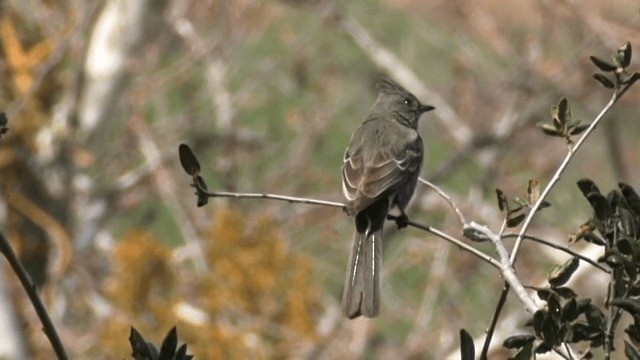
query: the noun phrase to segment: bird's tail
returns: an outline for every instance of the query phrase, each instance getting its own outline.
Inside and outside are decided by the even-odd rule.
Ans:
[[[346,275],[342,300],[342,311],[345,316],[351,319],[359,316],[374,317],[380,313],[380,280],[382,248],[382,226],[370,233],[370,228],[362,232],[356,230],[354,237]]]

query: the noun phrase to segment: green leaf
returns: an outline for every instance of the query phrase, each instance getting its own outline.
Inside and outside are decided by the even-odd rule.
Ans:
[[[553,269],[548,279],[549,282],[552,287],[557,287],[562,285],[566,283],[577,269],[579,265],[580,259],[576,257],[573,257],[560,266]]]
[[[617,66],[596,56],[590,56],[591,61],[601,70],[607,72],[611,72],[616,70]]]
[[[599,82],[600,84],[606,88],[613,89],[615,86],[613,82],[608,78],[604,75],[599,73],[595,73],[593,76],[593,78]]]
[[[193,176],[197,175],[200,171],[200,165],[197,159],[191,150],[189,146],[183,143],[178,146],[180,163],[187,174]]]

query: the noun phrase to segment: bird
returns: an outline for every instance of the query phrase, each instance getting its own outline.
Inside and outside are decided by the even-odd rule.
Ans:
[[[389,78],[382,78],[376,83],[379,94],[366,119],[353,133],[343,158],[342,175],[342,190],[346,199],[345,208],[347,214],[354,217],[355,229],[344,284],[342,300],[342,312],[345,317],[352,319],[362,316],[371,318],[380,315],[380,284],[383,224],[391,208],[398,207],[400,214],[396,221],[399,228],[407,226],[408,220],[405,209],[411,198],[415,189],[423,161],[424,147],[422,139],[418,131],[418,121],[422,114],[435,109],[435,107],[422,104],[417,97]]]

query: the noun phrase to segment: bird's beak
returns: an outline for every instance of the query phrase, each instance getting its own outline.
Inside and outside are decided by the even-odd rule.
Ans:
[[[422,113],[434,110],[435,108],[434,106],[426,105],[421,105],[419,109],[420,113]]]

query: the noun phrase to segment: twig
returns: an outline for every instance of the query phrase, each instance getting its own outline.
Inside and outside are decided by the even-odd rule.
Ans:
[[[43,326],[43,331],[48,338],[59,360],[68,358],[62,343],[50,318],[42,301],[37,293],[36,288],[28,274],[18,259],[15,253],[11,247],[8,241],[0,231],[0,251],[7,259],[13,270],[17,275],[31,302]]]
[[[467,224],[466,220],[464,216],[460,210],[454,203],[451,199],[450,196],[437,186],[425,179],[419,178],[418,180],[422,183],[428,186],[434,190],[449,204],[456,214],[461,223],[463,227]]]
[[[345,203],[308,198],[296,197],[283,195],[263,193],[248,193],[226,192],[208,192],[201,188],[197,188],[203,194],[213,198],[218,197],[223,197],[241,199],[269,199],[289,202],[290,203],[300,203],[336,207],[346,209]]]
[[[192,185],[202,194],[211,197],[223,197],[241,199],[268,199],[281,201],[285,201],[291,203],[299,203],[335,207],[346,210],[345,204],[338,202],[282,195],[263,193],[248,193],[226,192],[210,192],[206,191],[197,184]],[[488,255],[437,229],[430,226],[420,224],[409,220],[406,225],[429,232],[457,246],[461,249],[471,253],[495,267],[500,269],[500,263],[495,259]],[[397,220],[398,216],[388,215],[386,219],[393,220]]]
[[[457,246],[462,250],[469,252],[483,260],[498,269],[500,269],[501,265],[497,260],[490,256],[459,240],[437,229],[430,226],[417,223],[412,221],[408,221],[407,224],[412,227],[426,231],[443,239]],[[387,219],[392,220],[396,220],[399,218],[392,215],[388,215]]]
[[[570,249],[554,243],[535,236],[528,235],[524,235],[524,239],[531,240],[545,245],[561,251],[571,255],[577,257],[604,272],[608,274],[610,273],[610,270],[601,265],[589,258]],[[511,238],[519,236],[515,233],[508,233],[503,235],[504,238]]]
[[[487,333],[483,346],[480,357],[481,360],[487,360],[487,356],[490,346],[493,335],[497,326],[500,315],[506,301],[509,291],[510,285],[506,282],[505,282],[493,316],[489,327]]]

